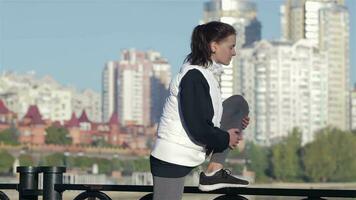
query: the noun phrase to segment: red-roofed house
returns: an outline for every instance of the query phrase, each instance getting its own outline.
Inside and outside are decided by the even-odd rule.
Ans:
[[[73,112],[70,120],[66,122],[65,126],[68,128],[75,127],[79,127],[79,122],[74,112]]]
[[[81,123],[82,122],[86,122],[91,123],[91,122],[88,118],[85,110],[84,109],[79,119],[77,120]]]
[[[83,130],[91,130],[91,127],[92,123],[88,118],[85,110],[84,109],[81,115],[78,120],[80,129]]]
[[[6,114],[8,114],[10,111],[5,105],[1,99],[0,100],[0,113],[1,115]]]
[[[120,128],[118,118],[116,113],[113,113],[108,123],[100,123],[96,124],[92,123],[92,129],[93,131],[91,135],[92,137],[92,142],[95,143],[102,141],[115,146],[120,145],[122,142],[119,137],[120,135]]]
[[[0,98],[0,131],[10,128],[10,125],[14,122],[16,121],[16,114],[8,109],[3,101]]]
[[[39,110],[37,106],[38,105],[31,105],[28,110],[24,117],[23,118],[22,122],[23,124],[34,125],[44,125],[45,123],[46,122],[42,119],[42,115],[41,115]]]
[[[89,119],[87,115],[85,110],[84,109],[81,115],[78,120],[80,133],[80,143],[83,144],[91,144],[93,139],[92,136],[93,132],[95,132],[92,128],[93,124]]]
[[[73,112],[70,120],[66,122],[65,126],[68,130],[72,139],[72,144],[80,144],[81,142],[81,133],[79,127],[79,121],[76,116],[74,112]]]
[[[123,144],[123,139],[124,138],[120,137],[120,128],[119,121],[118,117],[117,112],[114,112],[111,117],[108,124],[109,126],[109,140],[108,142],[113,145],[119,145]]]
[[[112,145],[119,146],[124,146],[126,143],[126,147],[134,149],[146,149],[147,147],[148,137],[152,137],[155,134],[156,130],[155,128],[151,130],[146,127],[137,125],[133,125],[124,127],[124,128],[120,127],[118,116],[116,112],[114,112],[111,117],[107,124],[99,124],[93,133],[93,141],[103,140]],[[150,133],[146,135],[149,130]]]
[[[37,106],[35,105],[31,105],[23,118],[18,125],[19,131],[20,131],[19,142],[22,143],[40,144],[44,144],[45,142],[45,130],[48,126],[44,120],[43,120],[39,110]]]

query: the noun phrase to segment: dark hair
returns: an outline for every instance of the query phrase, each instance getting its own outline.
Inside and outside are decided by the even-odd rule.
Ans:
[[[221,22],[213,21],[208,23],[196,26],[193,31],[191,38],[191,53],[186,56],[184,62],[188,62],[193,65],[198,65],[206,67],[212,63],[211,56],[212,53],[210,47],[210,42],[219,42],[227,37],[231,35],[236,35],[236,31],[231,25]]]

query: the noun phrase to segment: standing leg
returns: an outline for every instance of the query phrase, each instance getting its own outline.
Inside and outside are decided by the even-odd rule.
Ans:
[[[153,186],[154,184],[153,191],[153,200],[181,200],[184,190],[184,185],[185,177],[175,178],[169,178],[153,176]]]

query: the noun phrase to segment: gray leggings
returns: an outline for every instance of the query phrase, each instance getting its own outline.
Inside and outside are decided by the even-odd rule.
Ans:
[[[153,200],[181,200],[183,194],[185,177],[173,178],[169,178],[153,176],[153,182],[154,186],[153,189],[154,193],[153,196]],[[210,159],[210,162],[214,162],[224,164],[226,158],[228,153],[230,150],[228,147],[226,150],[220,153],[213,153]]]
[[[153,200],[181,200],[183,194],[185,177],[175,178],[169,178],[153,176],[153,185],[154,183],[153,192],[154,190],[153,196]]]

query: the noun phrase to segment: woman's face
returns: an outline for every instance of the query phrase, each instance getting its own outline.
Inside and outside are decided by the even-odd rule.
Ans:
[[[212,51],[211,59],[220,64],[229,65],[231,61],[232,57],[236,55],[235,47],[236,43],[236,35],[233,34],[218,42],[211,42],[210,46]]]

